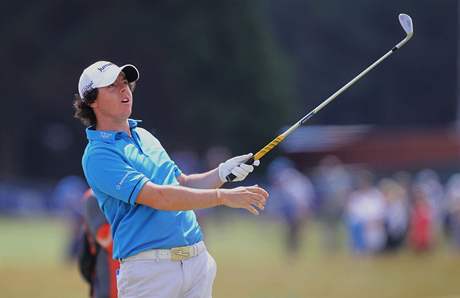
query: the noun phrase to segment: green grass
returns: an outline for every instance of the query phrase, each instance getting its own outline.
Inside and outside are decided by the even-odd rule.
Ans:
[[[338,254],[330,255],[321,250],[317,225],[311,224],[306,226],[301,252],[298,258],[288,258],[283,251],[282,225],[265,221],[257,217],[249,219],[236,216],[226,216],[217,221],[213,218],[204,223],[207,245],[218,264],[218,273],[214,288],[214,297],[220,298],[233,297],[269,298],[322,297],[358,298],[363,297],[402,297],[406,298],[439,297],[460,297],[460,257],[443,246],[430,254],[420,255],[405,251],[393,256],[367,257],[351,257],[344,248]],[[63,263],[63,253],[67,232],[65,223],[55,219],[36,219],[32,220],[5,218],[0,218],[0,281],[1,297],[15,298],[20,297],[87,297],[87,288],[80,277],[74,264]]]

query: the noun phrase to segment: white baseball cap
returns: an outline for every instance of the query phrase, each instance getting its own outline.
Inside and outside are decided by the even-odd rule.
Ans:
[[[123,71],[126,76],[126,78],[129,83],[137,81],[139,78],[139,72],[135,66],[130,64],[127,64],[120,67],[110,62],[106,61],[99,61],[94,63],[85,69],[82,73],[79,80],[78,87],[79,95],[83,100],[85,93],[94,89],[107,86],[113,83],[117,78],[119,74]]]

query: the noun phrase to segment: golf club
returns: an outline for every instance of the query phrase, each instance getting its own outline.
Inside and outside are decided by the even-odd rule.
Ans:
[[[337,91],[293,125],[286,130],[286,131],[279,135],[259,151],[244,164],[253,164],[254,161],[260,159],[275,147],[296,129],[317,113],[332,101],[375,67],[409,41],[413,35],[413,25],[411,17],[406,14],[398,14],[399,22],[406,33],[406,37],[389,51],[359,74],[349,82]],[[227,183],[235,180],[235,175],[230,174],[226,176]]]

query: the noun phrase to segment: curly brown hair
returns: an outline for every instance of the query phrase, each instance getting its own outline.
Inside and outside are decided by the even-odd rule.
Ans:
[[[98,93],[98,89],[96,88],[85,93],[82,99],[79,94],[75,94],[75,98],[73,102],[73,106],[75,111],[74,114],[74,118],[81,120],[82,124],[88,127],[92,126],[97,124],[97,119],[95,114],[93,110],[90,105],[97,99]],[[136,86],[136,82],[132,82],[128,84],[131,91],[133,93]]]

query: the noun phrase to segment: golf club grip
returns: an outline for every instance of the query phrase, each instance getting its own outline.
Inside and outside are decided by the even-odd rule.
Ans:
[[[226,180],[227,182],[231,182],[237,177],[234,174],[230,173],[230,174],[226,176]],[[246,161],[245,164],[250,165],[252,165],[253,164],[255,160],[254,161],[254,157],[252,157]]]
[[[245,164],[252,165],[255,160],[257,159],[257,160],[261,159],[261,158],[275,147],[281,142],[284,140],[285,136],[284,134],[281,134],[274,139],[264,147],[255,154],[255,155],[245,162]],[[227,182],[231,182],[237,177],[231,173],[225,177]]]
[[[259,160],[260,159],[269,152],[281,142],[284,140],[285,136],[282,134],[281,134],[274,139],[264,147],[260,150],[254,155],[255,159]]]

